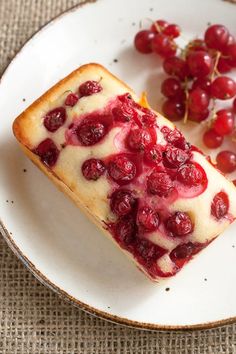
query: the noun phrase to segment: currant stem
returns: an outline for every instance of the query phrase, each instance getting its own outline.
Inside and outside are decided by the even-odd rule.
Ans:
[[[188,112],[189,114],[188,110],[189,112],[188,101],[189,94],[188,91],[188,83],[186,78],[185,81],[185,112],[183,120],[183,123],[186,124],[188,119]]]
[[[210,75],[210,80],[213,81],[213,80],[217,74],[218,76],[219,74],[219,73],[217,69],[217,68],[219,61],[219,60],[221,56],[221,52],[217,51],[214,65],[211,76]]]

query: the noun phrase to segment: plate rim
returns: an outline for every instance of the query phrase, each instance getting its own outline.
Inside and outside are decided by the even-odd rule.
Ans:
[[[61,299],[66,301],[78,308],[92,315],[116,324],[122,325],[133,328],[146,330],[177,331],[187,331],[211,329],[226,325],[232,324],[236,322],[236,316],[220,320],[190,325],[161,325],[131,320],[127,318],[111,314],[107,312],[100,310],[85,303],[74,297],[64,290],[55,284],[42,273],[40,271],[21,250],[17,245],[0,217],[0,232],[9,247],[17,257],[23,264],[35,277],[42,284],[58,295]],[[3,71],[0,77],[0,89],[3,80],[7,73],[9,68],[11,67],[18,56],[25,47],[27,45],[32,41],[37,34],[44,30],[50,25],[56,22],[69,13],[75,11],[81,7],[88,4],[97,2],[97,0],[85,0],[60,13],[48,21],[31,35],[20,47],[3,70]]]

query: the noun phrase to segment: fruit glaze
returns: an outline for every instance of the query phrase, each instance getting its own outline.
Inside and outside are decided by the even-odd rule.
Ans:
[[[226,226],[232,222],[236,213],[236,207],[230,196],[232,185],[207,160],[199,150],[186,141],[181,132],[175,128],[173,124],[154,111],[139,104],[133,94],[116,82],[110,84],[107,78],[96,77],[96,80],[86,80],[70,91],[66,92],[48,107],[48,111],[42,112],[41,123],[37,128],[38,132],[32,150],[53,173],[68,185],[71,190],[78,192],[81,201],[97,221],[102,222],[105,231],[135,262],[151,279],[157,280],[175,275],[191,258],[209,244]]]

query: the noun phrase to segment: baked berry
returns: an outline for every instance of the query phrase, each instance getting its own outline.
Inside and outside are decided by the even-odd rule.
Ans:
[[[205,173],[201,166],[196,163],[187,163],[179,168],[176,177],[179,182],[190,187],[197,186],[206,182],[207,178]]]
[[[172,191],[174,187],[173,183],[171,179],[168,175],[168,174],[164,172],[160,172],[156,170],[154,170],[147,178],[147,189],[148,193],[162,197],[167,197]]]
[[[145,149],[146,148],[152,145],[154,145],[155,141],[154,141],[152,136],[148,130],[147,129],[143,129],[135,128],[136,129],[131,129],[128,135],[127,140],[127,144],[130,149],[134,151],[144,151]]]
[[[229,201],[228,197],[226,193],[222,191],[223,192],[220,192],[215,195],[211,204],[211,213],[216,219],[220,219],[224,217],[228,212],[229,208]]]
[[[219,134],[224,136],[225,135],[231,134],[234,128],[234,115],[232,111],[228,109],[223,109],[216,112],[216,118],[213,124],[213,129]]]
[[[71,107],[75,106],[75,105],[78,101],[79,100],[79,96],[78,95],[74,93],[70,93],[66,98],[65,103],[66,106],[70,106]]]
[[[170,168],[177,168],[184,164],[189,158],[191,156],[181,149],[170,146],[167,146],[164,152],[163,153],[163,163],[165,167]]]
[[[76,133],[78,138],[78,139],[82,145],[86,146],[90,146],[95,144],[99,142],[105,135],[106,133],[106,129],[104,125],[100,122],[91,120],[92,121],[87,120],[83,122],[77,127]]]
[[[115,234],[118,239],[118,242],[122,245],[120,246],[126,247],[134,242],[135,238],[135,230],[136,232],[135,224],[134,220],[132,216],[126,215],[128,216],[121,217],[118,221],[115,226]]]
[[[226,45],[228,41],[229,37],[229,32],[227,28],[225,26],[216,24],[211,26],[206,30],[204,38],[208,48],[217,50],[222,51]]]
[[[164,58],[170,57],[175,55],[177,48],[176,44],[171,38],[166,35],[165,35],[162,33],[157,33],[152,40],[152,50],[159,55]]]
[[[181,132],[177,129],[175,129],[171,130],[171,129],[167,127],[163,127],[161,130],[167,142],[172,145],[176,147],[186,151],[189,150],[191,145],[187,142]]]
[[[223,141],[223,136],[219,134],[213,129],[208,129],[203,135],[203,141],[206,146],[210,149],[214,149],[217,148],[222,145]]]
[[[92,80],[88,80],[79,86],[79,92],[82,97],[87,96],[89,96],[93,94],[100,93],[98,92],[102,91],[102,87],[99,82]]]
[[[170,256],[171,260],[175,262],[178,260],[187,260],[193,254],[194,248],[194,244],[190,242],[182,244],[181,244],[176,247],[176,248],[171,251]]]
[[[149,268],[161,257],[167,252],[165,249],[157,245],[146,239],[144,239],[140,238],[136,240],[135,247],[135,255],[138,260],[147,267]]]
[[[128,157],[121,154],[122,155],[117,155],[112,158],[108,165],[108,172],[111,178],[116,182],[120,184],[126,184],[132,181],[134,178],[136,174],[136,167],[135,165]]]
[[[34,151],[40,158],[43,163],[47,166],[49,167],[53,167],[56,163],[59,155],[59,151],[57,147],[53,141],[49,138],[46,139],[40,143]]]
[[[220,151],[216,157],[217,167],[221,172],[226,173],[230,173],[236,170],[236,155],[234,152],[225,150],[227,151]]]
[[[145,231],[153,231],[157,229],[159,224],[159,216],[157,212],[156,212],[152,209],[148,207],[143,207],[139,209],[137,213],[137,223],[140,228]]]
[[[167,100],[163,103],[162,108],[163,115],[173,122],[181,120],[184,116],[185,110],[185,105],[182,99],[177,98],[173,98]]]
[[[236,94],[236,84],[234,80],[228,77],[224,76],[219,76],[221,77],[218,77],[212,82],[211,87],[211,96],[217,99],[226,100],[231,98],[235,96]]]
[[[144,160],[147,164],[152,165],[158,165],[162,160],[162,147],[159,145],[155,145],[150,147],[146,149],[145,148],[144,155]]]
[[[115,106],[112,110],[112,114],[114,118],[115,121],[122,122],[128,122],[136,117],[137,117],[137,113],[133,108],[126,104],[123,104],[123,105],[116,107]]]
[[[136,34],[134,41],[134,45],[137,51],[141,52],[139,53],[147,54],[152,52],[152,42],[155,36],[155,32],[148,30],[142,30]]]
[[[59,107],[52,110],[45,115],[44,118],[43,122],[46,129],[51,132],[55,132],[57,130],[65,123],[66,119],[66,111],[64,107]]]
[[[93,180],[95,181],[101,177],[105,171],[105,166],[102,160],[101,160],[93,158],[86,160],[82,165],[82,173],[84,177],[88,180]]]
[[[129,214],[134,208],[136,204],[136,200],[131,191],[126,189],[119,189],[112,193],[111,198],[110,204],[112,212],[118,216],[123,216]]]
[[[157,118],[156,114],[153,112],[149,110],[148,111],[144,111],[146,112],[141,116],[141,121],[143,126],[146,127],[153,127],[155,125]]]
[[[168,218],[165,224],[167,229],[171,234],[174,237],[181,237],[185,236],[189,234],[193,231],[193,225],[191,219],[187,213],[178,211],[172,215]]]
[[[187,64],[189,68],[190,74],[194,77],[196,77],[200,78],[208,76],[212,71],[213,67],[213,61],[210,55],[205,51],[191,51],[187,56]]]

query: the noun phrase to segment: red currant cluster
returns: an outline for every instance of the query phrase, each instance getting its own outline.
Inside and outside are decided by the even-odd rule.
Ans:
[[[142,53],[156,53],[163,58],[163,69],[170,77],[164,80],[161,86],[161,92],[167,98],[162,107],[163,114],[172,121],[177,121],[183,119],[186,123],[188,119],[198,123],[207,120],[208,129],[203,136],[203,141],[206,146],[211,149],[220,147],[223,142],[225,136],[232,137],[235,132],[235,125],[234,118],[236,111],[236,97],[233,102],[233,107],[216,111],[216,100],[226,100],[234,98],[236,94],[236,82],[231,78],[224,75],[236,67],[236,41],[225,26],[221,25],[212,25],[205,30],[204,39],[195,39],[191,41],[182,49],[180,49],[174,39],[180,36],[180,29],[178,25],[169,23],[163,20],[158,20],[151,24],[150,30],[143,30],[137,33],[134,40],[135,48]],[[236,170],[236,153],[229,151],[221,151],[217,156],[217,165],[220,170],[225,173],[229,173]]]

